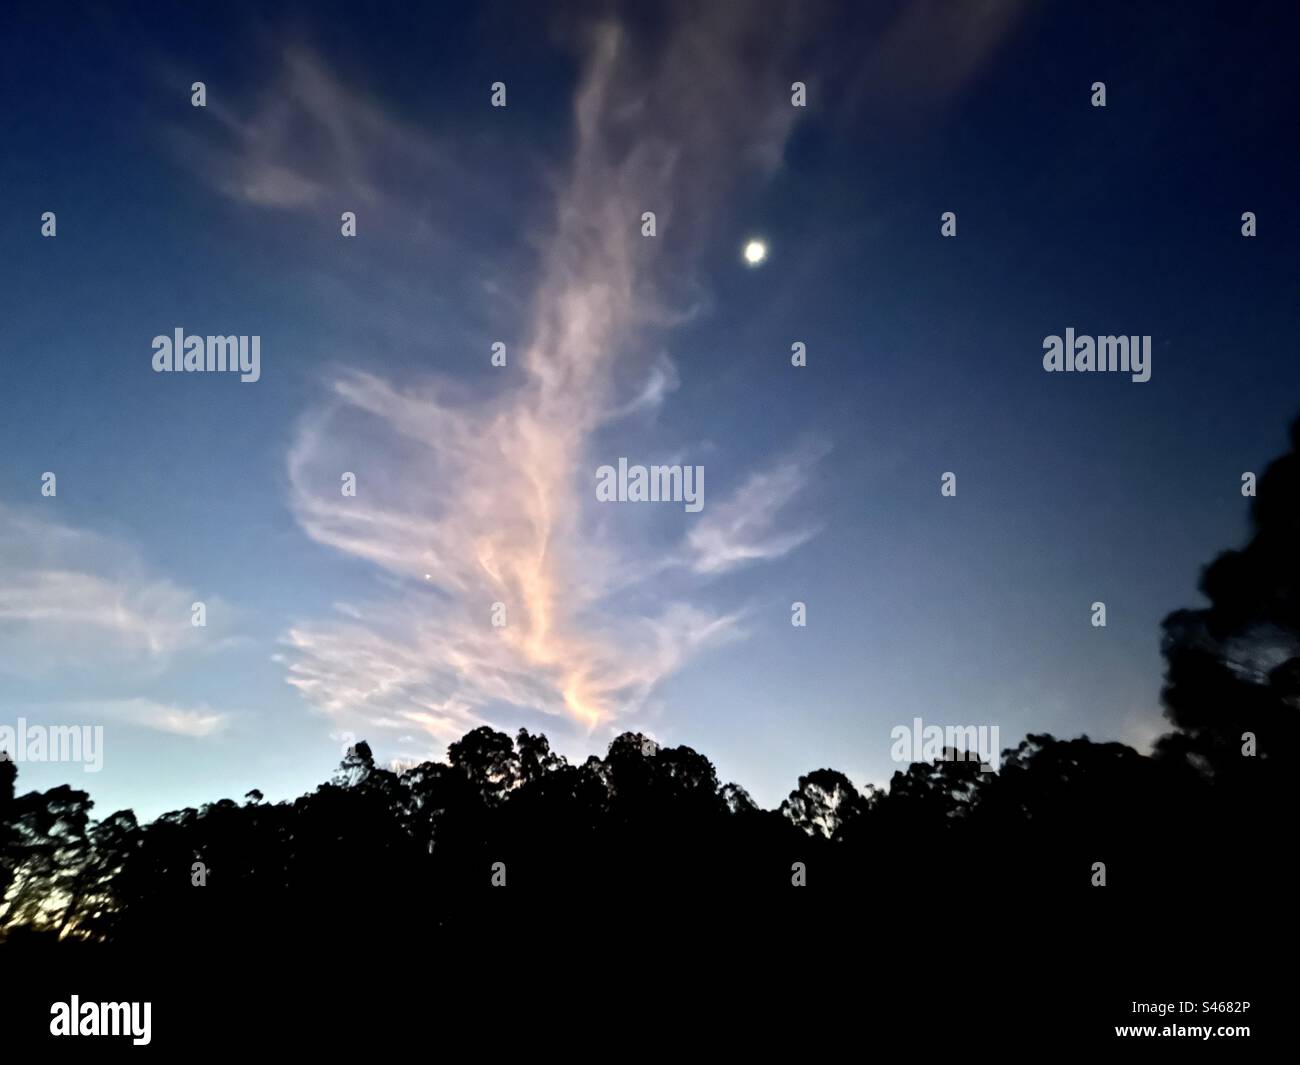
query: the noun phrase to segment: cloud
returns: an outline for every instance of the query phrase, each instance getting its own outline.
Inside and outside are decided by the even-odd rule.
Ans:
[[[560,716],[586,729],[609,725],[644,708],[656,686],[702,650],[743,635],[742,614],[701,604],[701,580],[743,559],[774,559],[803,543],[814,530],[779,531],[774,512],[790,503],[816,454],[807,453],[751,475],[728,500],[706,504],[699,526],[679,525],[674,543],[655,543],[645,514],[612,516],[594,495],[595,448],[669,399],[678,382],[677,371],[653,339],[699,306],[694,264],[711,217],[739,172],[774,168],[794,119],[773,39],[754,18],[715,4],[684,21],[661,51],[645,52],[612,22],[596,27],[574,107],[575,143],[543,252],[527,337],[500,388],[470,395],[442,380],[403,386],[369,373],[342,371],[331,380],[327,401],[304,416],[288,458],[291,508],[312,539],[381,569],[389,592],[366,603],[339,603],[335,618],[303,619],[286,633],[282,655],[290,683],[336,722],[424,732],[445,743],[508,708]],[[655,210],[661,238],[641,237],[640,218]],[[340,495],[340,472],[357,473],[357,497]],[[496,602],[505,607],[506,625],[491,624]]]
[[[175,126],[170,129],[177,155],[217,191],[233,200],[265,209],[308,210],[339,201],[356,209],[379,206],[400,190],[394,176],[414,170],[426,173],[451,168],[452,159],[426,131],[397,119],[364,94],[339,80],[314,50],[296,44],[283,51],[277,77],[257,101],[241,109],[213,98],[204,111],[212,119],[216,130]]]
[[[865,100],[874,100],[879,116],[897,121],[914,121],[917,111],[933,112],[952,100],[979,72],[1016,27],[1029,7],[1027,0],[905,0],[876,37],[876,43],[859,57],[857,74],[848,88],[842,112],[847,116],[856,113]]]
[[[131,549],[94,533],[61,525],[31,512],[21,512],[0,506],[0,672],[26,678],[110,668],[117,672],[152,676],[163,670],[178,653],[212,644],[204,629],[192,627],[190,609],[195,595],[168,580],[151,574]]]
[[[693,556],[690,564],[699,574],[721,572],[746,562],[779,558],[803,544],[818,532],[816,523],[801,522],[792,527],[778,525],[779,516],[804,488],[810,469],[830,448],[822,444],[803,451],[770,469],[753,472],[732,496],[708,510],[690,531],[687,538]]]
[[[102,714],[128,724],[157,731],[196,738],[205,738],[223,731],[232,719],[229,713],[216,712],[205,706],[190,709],[165,704],[142,698],[84,704],[86,712],[95,715]]]

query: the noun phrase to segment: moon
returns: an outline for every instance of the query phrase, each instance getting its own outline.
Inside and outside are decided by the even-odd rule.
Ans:
[[[754,266],[761,264],[765,259],[767,255],[767,246],[763,241],[755,239],[749,241],[745,246],[743,252],[743,256],[747,264]]]

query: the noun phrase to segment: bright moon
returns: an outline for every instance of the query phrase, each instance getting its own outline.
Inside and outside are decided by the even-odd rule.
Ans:
[[[746,244],[743,254],[746,262],[751,265],[756,265],[762,262],[766,258],[767,250],[766,246],[762,241],[753,240]]]

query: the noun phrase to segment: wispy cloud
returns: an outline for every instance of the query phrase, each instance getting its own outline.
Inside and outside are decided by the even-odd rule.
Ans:
[[[92,716],[103,715],[127,724],[171,734],[199,738],[209,737],[225,730],[231,721],[231,714],[214,711],[206,706],[187,708],[142,698],[124,699],[83,705],[85,712]]]
[[[192,627],[190,607],[196,598],[190,591],[151,573],[133,550],[108,538],[54,522],[35,513],[0,507],[0,672],[27,678],[111,668],[118,674],[155,675],[180,652],[213,645],[215,631]]]
[[[904,0],[878,34],[874,45],[860,56],[856,75],[849,84],[841,113],[847,115],[858,111],[861,106],[875,103],[875,114],[898,121],[914,121],[919,113],[933,112],[951,101],[983,67],[1015,29],[1031,6],[1024,0]]]
[[[643,529],[611,531],[594,498],[595,442],[617,436],[620,423],[658,408],[678,385],[676,369],[651,340],[690,313],[698,294],[692,266],[710,217],[739,171],[775,167],[794,118],[778,56],[752,19],[716,7],[685,22],[662,51],[645,53],[609,22],[592,33],[587,70],[575,99],[573,152],[543,255],[528,337],[501,390],[471,396],[445,382],[403,387],[370,374],[344,372],[334,377],[328,402],[304,418],[288,459],[292,509],[306,532],[320,542],[383,569],[391,592],[365,604],[340,604],[338,618],[303,621],[287,632],[283,656],[291,684],[336,720],[409,731],[413,724],[446,742],[505,706],[560,715],[591,729],[642,709],[655,686],[700,650],[741,635],[741,614],[701,605],[701,580],[741,560],[777,558],[804,542],[814,530],[777,531],[773,514],[792,500],[815,452],[743,479],[733,498],[708,502],[698,526],[683,525],[675,543],[655,546]],[[344,469],[358,474],[358,496],[341,497],[338,478]],[[641,237],[640,218],[655,210],[662,238]],[[499,601],[508,613],[505,627],[492,626],[492,606]]]
[[[810,467],[830,450],[827,444],[802,447],[794,456],[769,469],[753,472],[734,495],[711,508],[689,532],[687,539],[693,555],[690,564],[696,572],[705,574],[725,571],[746,562],[779,558],[798,547],[817,533],[819,525],[802,518],[792,526],[778,522],[804,487]]]
[[[260,98],[245,106],[223,101],[217,93],[205,108],[217,126],[216,132],[177,125],[170,130],[180,157],[221,194],[246,204],[269,209],[305,210],[317,207],[327,199],[359,208],[377,206],[398,187],[396,175],[413,172],[424,173],[452,167],[452,153],[441,150],[427,132],[397,119],[365,95],[342,83],[312,49],[296,44],[283,52],[277,77]]]

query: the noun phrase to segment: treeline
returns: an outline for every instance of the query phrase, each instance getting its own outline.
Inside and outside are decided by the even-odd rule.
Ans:
[[[1172,613],[1164,622],[1165,706],[1172,728],[1147,756],[1119,744],[1032,734],[1004,754],[998,773],[983,773],[975,761],[941,760],[895,773],[888,787],[861,792],[840,772],[823,768],[803,776],[778,810],[761,810],[740,785],[720,781],[710,760],[688,747],[662,747],[633,732],[616,737],[605,755],[574,765],[552,751],[545,736],[477,728],[449,747],[447,762],[430,762],[396,773],[376,764],[365,742],[350,749],[331,781],[292,802],[266,803],[260,793],[173,812],[142,826],[129,810],[95,821],[87,794],[67,786],[18,795],[15,764],[0,760],[0,927],[9,939],[72,938],[132,943],[196,933],[232,937],[390,921],[441,925],[457,922],[461,904],[504,888],[509,896],[582,903],[639,897],[668,900],[775,898],[801,880],[810,888],[939,893],[994,891],[1066,896],[1104,890],[1133,900],[1220,899],[1284,887],[1294,790],[1286,752],[1300,749],[1300,427],[1291,431],[1292,450],[1267,468],[1252,504],[1253,537],[1243,550],[1225,552],[1205,569],[1200,586],[1210,606]]]

